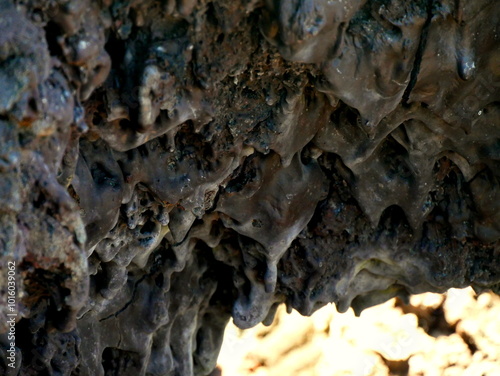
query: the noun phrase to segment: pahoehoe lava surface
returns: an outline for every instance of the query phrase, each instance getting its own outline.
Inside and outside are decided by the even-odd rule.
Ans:
[[[500,291],[500,2],[493,0],[287,0],[182,0],[154,1],[0,0],[0,332],[7,332],[7,264],[15,261],[17,283],[16,368],[8,367],[6,335],[0,336],[2,375],[207,375],[214,369],[226,322],[232,317],[241,329],[271,321],[280,303],[305,315],[332,301],[342,312],[352,306],[357,312],[393,297],[471,285],[478,291]]]

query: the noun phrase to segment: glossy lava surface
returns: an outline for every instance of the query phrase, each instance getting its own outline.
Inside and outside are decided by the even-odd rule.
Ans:
[[[393,297],[471,285],[478,291],[500,291],[500,3],[494,0],[354,0],[269,0],[85,1],[67,0],[0,1],[0,267],[15,260],[18,290],[17,369],[6,367],[7,340],[0,336],[2,373],[8,375],[208,375],[215,366],[226,323],[231,317],[241,329],[270,321],[281,303],[306,315],[333,301],[341,312],[352,306],[357,312]],[[6,332],[7,273],[0,274],[0,332]]]

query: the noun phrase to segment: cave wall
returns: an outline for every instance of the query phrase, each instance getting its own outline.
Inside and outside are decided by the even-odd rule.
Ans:
[[[330,301],[342,312],[351,307],[357,312],[395,296],[405,299],[411,294],[472,285],[476,291],[500,291],[500,8],[498,1],[379,0],[331,1],[183,0],[153,1],[0,0],[0,333],[8,333],[8,265],[16,264],[16,367],[8,367],[6,334],[0,336],[0,368],[5,375],[208,375],[215,365],[225,326],[230,317],[241,329],[263,322],[270,323],[280,303],[307,316]]]

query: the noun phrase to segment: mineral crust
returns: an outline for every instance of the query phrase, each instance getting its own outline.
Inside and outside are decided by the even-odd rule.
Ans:
[[[279,304],[308,315],[331,301],[343,312],[352,307],[358,312],[396,296],[405,299],[411,294],[466,286],[500,293],[500,2],[493,0],[236,0],[97,0],[0,0],[0,333],[7,333],[7,265],[16,264],[16,367],[9,366],[7,334],[0,335],[0,372],[5,375],[180,375],[208,375],[215,366],[226,323],[231,317],[241,329],[271,322]]]

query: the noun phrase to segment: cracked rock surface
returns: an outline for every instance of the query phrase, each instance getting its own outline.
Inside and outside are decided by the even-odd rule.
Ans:
[[[272,321],[279,304],[307,316],[331,301],[343,312],[352,307],[356,313],[396,296],[402,299],[424,291],[442,292],[452,287],[472,286],[476,291],[500,291],[500,3],[494,0],[355,0],[273,0],[81,1],[71,0],[0,0],[0,271],[15,261],[17,289],[16,368],[8,367],[5,352],[10,343],[0,334],[0,370],[5,375],[208,375],[215,366],[225,326],[231,317],[241,329]],[[0,274],[0,333],[7,332],[7,273]]]

